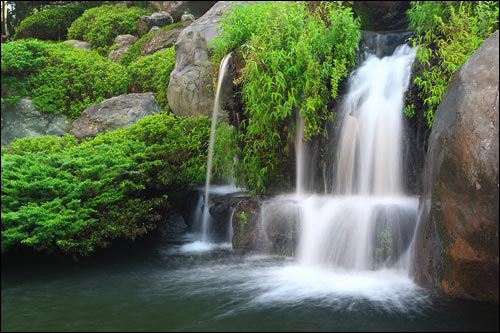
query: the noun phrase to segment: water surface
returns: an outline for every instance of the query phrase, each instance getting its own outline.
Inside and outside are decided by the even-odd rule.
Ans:
[[[235,253],[225,244],[204,249],[185,247],[193,240],[185,239],[157,240],[139,246],[108,250],[97,258],[86,259],[78,263],[37,260],[37,262],[2,261],[1,331],[284,331],[498,331],[498,306],[480,303],[459,301],[434,296],[414,285],[412,281],[390,271],[348,273],[340,269],[299,265],[294,259],[274,256],[242,255]]]

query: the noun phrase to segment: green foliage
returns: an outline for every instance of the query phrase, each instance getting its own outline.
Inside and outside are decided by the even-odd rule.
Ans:
[[[413,104],[407,104],[404,110],[405,115],[409,118],[411,118],[415,116],[415,105]]]
[[[53,136],[47,136],[32,138],[19,138],[14,141],[10,146],[5,146],[5,153],[8,154],[24,155],[30,153],[35,153],[39,152],[52,153],[60,152],[66,149],[77,145],[78,141],[74,136],[68,134],[61,137]]]
[[[169,30],[183,26],[183,22],[179,22],[163,27],[159,30],[150,32],[144,35],[135,42],[122,56],[120,60],[120,63],[125,66],[129,66],[133,62],[137,60],[140,56],[141,50],[142,45],[147,41],[151,39],[158,31],[162,31]]]
[[[167,95],[167,89],[170,78],[170,74],[174,67],[175,63],[175,51],[173,46],[171,48],[146,56],[140,58],[131,64],[128,68],[131,78],[129,90],[132,92],[154,92],[157,101],[161,106],[165,108],[168,106]]]
[[[241,222],[243,225],[247,224],[248,220],[248,216],[246,212],[244,211],[243,210],[240,214],[240,218]]]
[[[100,54],[106,56],[116,36],[123,34],[136,34],[136,22],[139,17],[150,14],[147,10],[135,7],[128,8],[123,5],[105,5],[99,7],[93,8],[85,11],[81,17],[74,21],[68,31],[68,38],[84,40],[90,43],[93,50],[95,50]]]
[[[130,79],[125,68],[100,56],[94,51],[79,49],[60,43],[49,49],[45,67],[35,74],[28,76],[28,82],[33,89],[32,94],[33,102],[41,111],[62,113],[74,119],[78,118],[83,110],[94,104],[126,92]]]
[[[103,1],[87,1],[83,2],[75,2],[64,6],[49,8],[38,12],[28,17],[21,22],[14,37],[15,39],[24,38],[33,38],[55,40],[64,40],[66,36],[69,27],[78,17],[82,15],[85,10],[100,5]]]
[[[237,174],[240,178],[245,178],[247,186],[252,190],[264,192],[268,185],[278,182],[286,173],[288,148],[287,143],[296,116],[300,114],[305,120],[305,139],[324,133],[326,121],[332,116],[326,106],[337,97],[337,90],[340,80],[347,76],[349,67],[353,65],[360,36],[358,21],[354,19],[350,8],[344,7],[341,2],[323,2],[318,6],[311,6],[304,2],[257,2],[242,6],[236,5],[234,9],[222,22],[221,36],[214,41],[215,49],[212,61],[217,64],[225,54],[239,46],[245,63],[239,82],[242,86],[242,98],[245,105],[245,112],[248,118],[243,121],[244,130],[240,138],[243,143],[243,159]]]
[[[25,79],[26,75],[37,72],[45,63],[45,57],[47,54],[47,50],[50,45],[44,42],[36,40],[21,40],[2,44],[1,63],[1,105],[3,109],[6,103],[12,103],[17,101],[28,94],[29,88]]]
[[[73,137],[54,138],[48,137],[16,140],[9,148],[2,148],[1,191],[1,245],[2,253],[22,248],[28,248],[43,252],[61,251],[68,254],[88,255],[108,241],[117,238],[133,239],[155,228],[164,211],[169,205],[167,198],[203,181],[206,165],[206,155],[210,126],[209,118],[180,118],[163,113],[145,118],[129,128],[106,133],[85,141],[78,145]]]
[[[498,17],[499,11],[498,2],[494,1],[411,1],[411,9],[407,11],[410,21],[410,29],[417,34],[413,39],[414,46],[418,46],[417,59],[426,67],[422,75],[416,77],[414,82],[419,90],[419,95],[426,108],[424,112],[428,125],[432,126],[435,111],[440,103],[453,74],[483,42],[487,38],[498,28]]]

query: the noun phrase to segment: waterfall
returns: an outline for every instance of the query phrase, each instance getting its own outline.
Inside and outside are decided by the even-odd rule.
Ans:
[[[215,134],[217,119],[218,111],[220,107],[219,101],[221,90],[222,83],[226,72],[228,63],[232,53],[228,53],[222,60],[219,68],[217,88],[215,96],[214,105],[212,114],[210,138],[209,145],[207,162],[207,166],[205,188],[204,202],[202,220],[202,234],[201,238],[203,242],[209,241],[209,200],[210,184],[212,164],[214,141],[215,143]]]
[[[348,92],[338,113],[338,119],[341,123],[336,156],[333,192],[327,195],[299,195],[276,198],[276,202],[287,202],[288,208],[282,209],[279,205],[267,204],[263,218],[265,225],[283,222],[275,216],[292,213],[291,204],[298,208],[298,244],[295,253],[300,264],[338,267],[344,270],[363,271],[387,268],[408,272],[408,250],[412,241],[417,217],[418,198],[404,195],[403,187],[402,148],[404,95],[408,85],[416,50],[406,45],[397,48],[391,56],[381,58],[371,54],[350,77]],[[306,158],[303,153],[303,123],[298,117],[296,140],[297,172],[297,194],[304,194],[304,162]]]

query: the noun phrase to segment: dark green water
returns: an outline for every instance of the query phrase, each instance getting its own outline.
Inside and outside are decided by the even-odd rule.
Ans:
[[[238,255],[225,248],[199,253],[183,252],[178,241],[150,242],[138,248],[109,251],[97,259],[89,259],[77,263],[40,261],[36,262],[2,261],[1,295],[1,331],[8,331],[430,331],[499,331],[498,306],[440,298],[432,295],[391,272],[376,274],[354,275],[350,273],[335,273],[300,267],[292,260],[278,257]]]

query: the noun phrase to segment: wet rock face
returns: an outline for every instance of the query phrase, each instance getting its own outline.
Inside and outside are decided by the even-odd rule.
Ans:
[[[217,28],[221,19],[225,16],[231,5],[231,1],[220,1],[204,15],[190,25],[181,32],[175,45],[176,61],[174,69],[171,74],[167,94],[169,105],[174,114],[185,116],[198,116],[202,115],[209,116],[213,107],[214,99],[212,78],[214,69],[210,62],[210,57],[208,45],[217,35]]]
[[[238,203],[242,200],[248,196],[244,193],[231,193],[231,194],[215,196],[210,196],[210,201],[212,204],[209,209],[209,213],[212,218],[213,223],[212,227],[213,229],[211,230],[217,238],[227,240],[229,236],[229,225],[231,222],[231,217],[234,209]]]
[[[405,11],[410,8],[409,2],[405,1],[355,1],[356,12],[360,15],[365,16],[365,20],[371,25],[368,27],[362,27],[365,29],[379,31],[399,30],[408,28],[408,19]]]
[[[104,101],[98,104],[93,105],[83,111],[82,115],[73,124],[70,133],[79,139],[87,137],[93,137],[100,133],[110,131],[119,128],[128,127],[144,117],[161,112],[161,108],[156,102],[153,93],[134,93],[132,94],[124,94]]]
[[[109,60],[114,62],[119,63],[121,58],[126,51],[136,42],[138,38],[134,36],[129,34],[124,34],[126,35],[118,35],[115,39],[113,46],[117,47],[112,51],[110,53],[108,57]]]
[[[297,203],[291,200],[281,200],[271,200],[263,204],[262,216],[264,219],[263,223],[266,235],[272,247],[272,252],[280,255],[293,256],[295,255],[298,243],[298,236],[300,224],[301,210]]]
[[[429,143],[424,172],[424,193],[420,203],[420,214],[416,237],[415,252],[415,274],[418,281],[425,286],[437,289],[455,297],[498,302],[499,298],[499,152],[499,45],[498,31],[488,38],[481,46],[453,76],[442,102],[436,112]]]
[[[406,41],[412,34],[411,32],[401,32],[379,33],[371,31],[361,31],[361,38],[359,48],[360,51],[363,52],[376,55],[379,57],[383,57],[392,55],[395,49],[399,46],[405,43]],[[361,57],[362,60],[365,57]]]
[[[257,196],[253,196],[242,200],[236,205],[232,221],[233,231],[233,237],[232,241],[233,249],[246,252],[255,251],[266,251],[269,247],[262,225],[260,217],[262,202],[262,197]]]
[[[30,98],[22,98],[17,102],[6,106],[1,113],[1,145],[9,145],[15,138],[34,137],[49,135],[54,135],[61,136],[69,132],[71,125],[71,120],[60,114],[43,112],[37,109]]]

